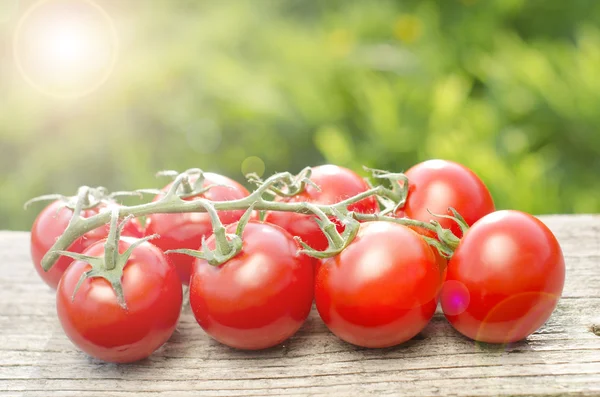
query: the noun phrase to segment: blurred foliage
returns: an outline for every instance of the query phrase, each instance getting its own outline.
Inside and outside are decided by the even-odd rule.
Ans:
[[[461,162],[476,171],[492,191],[498,208],[514,208],[537,214],[554,213],[600,212],[600,2],[585,0],[560,1],[528,0],[353,1],[257,0],[167,0],[139,1],[96,0],[113,18],[120,40],[119,60],[108,81],[92,94],[76,100],[63,100],[45,96],[27,84],[14,66],[11,45],[16,22],[31,2],[21,1],[0,10],[0,102],[0,229],[28,229],[37,210],[22,211],[23,201],[48,192],[74,193],[78,185],[102,185],[114,190],[159,186],[164,183],[153,176],[156,170],[197,167],[226,174],[243,182],[243,172],[264,168],[266,175],[283,170],[299,171],[303,166],[331,162],[361,171],[362,165],[399,171],[428,158],[444,158]]]

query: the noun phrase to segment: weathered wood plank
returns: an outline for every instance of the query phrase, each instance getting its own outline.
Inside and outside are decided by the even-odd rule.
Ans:
[[[63,334],[55,314],[53,293],[38,279],[30,263],[27,233],[0,231],[0,395],[33,396],[91,396],[95,395],[129,397],[147,394],[151,396],[196,396],[200,395],[233,396],[283,395],[290,396],[323,395],[427,395],[488,396],[505,395],[600,396],[600,337],[592,332],[592,326],[600,324],[600,216],[546,216],[541,218],[557,234],[566,257],[567,277],[563,298],[554,314],[544,327],[524,341],[508,346],[493,346],[477,344],[457,334],[439,313],[422,333],[407,343],[393,348],[374,350],[359,348],[342,342],[330,334],[314,310],[305,325],[292,339],[277,347],[259,352],[242,352],[220,345],[205,335],[196,323],[189,309],[184,309],[177,330],[169,342],[147,360],[129,365],[108,364],[92,359],[77,351]]]

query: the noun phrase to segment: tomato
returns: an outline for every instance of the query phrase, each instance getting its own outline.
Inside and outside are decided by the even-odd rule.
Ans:
[[[86,279],[74,295],[75,287],[82,274],[91,269],[90,264],[77,260],[66,270],[58,286],[56,298],[58,317],[66,334],[74,344],[87,354],[104,361],[122,363],[135,361],[146,358],[167,341],[174,331],[179,317],[182,303],[182,287],[175,268],[158,248],[147,242],[135,248],[124,268],[122,279],[123,292],[127,310],[120,306],[115,291],[107,280],[99,277]],[[98,242],[87,249],[84,254],[92,256],[101,256],[104,252],[103,242]],[[134,240],[124,237],[119,244],[119,252],[124,252]]]
[[[290,234],[276,226],[251,220],[244,230],[242,251],[236,256],[220,266],[212,266],[202,259],[197,260],[191,279],[189,292],[191,308],[198,323],[211,337],[224,344],[238,349],[257,350],[277,345],[292,336],[302,325],[310,312],[313,300],[313,269],[311,261],[304,255],[298,255],[299,247]],[[213,235],[206,241],[211,249],[215,249],[215,239]],[[230,234],[235,232],[234,225],[229,225],[228,230]]]
[[[487,188],[477,175],[464,166],[454,162],[443,160],[428,160],[412,167],[405,173],[409,181],[409,191],[402,215],[412,219],[428,222],[433,219],[438,221],[444,228],[448,228],[458,237],[463,235],[457,223],[451,220],[432,216],[428,210],[435,214],[442,214],[453,215],[447,208],[454,207],[470,226],[482,217],[494,211],[494,205],[492,197]]]
[[[362,347],[379,348],[393,346],[411,339],[427,325],[436,310],[438,293],[444,272],[439,268],[435,254],[422,237],[408,227],[386,222],[367,222],[362,224],[355,240],[337,256],[323,260],[317,268],[315,286],[315,300],[319,314],[329,329],[342,340]]]
[[[202,238],[210,236],[213,232],[210,216],[204,212],[192,213],[152,214],[147,217],[147,235],[158,234],[159,238],[152,240],[153,244],[165,251],[175,249],[200,249]],[[202,195],[191,197],[186,200],[193,200],[197,198],[203,198],[213,201],[229,201],[241,199],[249,195],[247,189],[232,179],[218,174],[210,173],[204,173],[205,180],[203,188],[213,184],[218,184],[223,186],[214,186]],[[193,257],[178,253],[171,253],[167,255],[176,267],[182,283],[188,285],[194,261]],[[240,210],[236,211],[218,211],[219,217],[222,223],[226,225],[236,222],[241,218],[245,211]],[[163,196],[158,194],[153,201],[159,200]],[[170,188],[171,184],[162,189],[166,192]],[[196,178],[190,178],[193,184]]]
[[[30,236],[30,250],[35,269],[45,283],[52,288],[56,288],[62,275],[73,260],[67,257],[61,257],[49,271],[44,271],[41,266],[41,261],[44,256],[66,229],[74,211],[65,206],[63,201],[55,201],[42,210],[33,224]],[[73,252],[80,253],[93,244],[107,237],[109,230],[109,224],[91,231],[76,240],[67,250]],[[132,219],[125,225],[122,236],[141,237],[143,233],[142,227],[136,219]],[[112,209],[117,203],[102,203],[94,207],[82,211],[80,217],[85,218],[92,217],[100,212]]]
[[[550,230],[540,221],[531,215],[517,211],[498,211],[484,217],[473,225],[460,242],[448,266],[447,281],[442,289],[441,302],[445,315],[454,328],[467,337],[479,341],[493,343],[508,343],[524,339],[545,323],[555,308],[562,293],[565,276],[565,264],[559,243]]]
[[[333,165],[324,165],[312,168],[311,181],[321,188],[320,192],[314,186],[307,185],[305,191],[293,197],[278,197],[276,201],[291,202],[309,202],[319,204],[333,204],[368,190],[369,186],[360,176],[348,169]],[[328,240],[314,219],[314,215],[301,214],[292,212],[278,212],[274,211],[267,214],[265,221],[280,226],[295,236],[299,236],[308,246],[321,251],[328,248]],[[374,213],[378,211],[378,203],[373,195],[349,206],[348,210],[363,213]],[[337,230],[343,232],[343,226],[337,221]]]

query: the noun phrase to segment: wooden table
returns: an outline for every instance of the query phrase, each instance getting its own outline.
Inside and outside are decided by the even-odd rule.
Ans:
[[[291,339],[280,346],[262,352],[242,352],[220,345],[205,335],[194,319],[189,308],[184,309],[178,328],[170,341],[148,359],[135,364],[123,365],[107,364],[90,358],[77,350],[64,335],[56,317],[53,292],[39,280],[30,262],[28,233],[0,231],[0,395],[21,396],[182,396],[215,395],[231,396],[284,395],[420,395],[498,396],[503,395],[600,396],[600,216],[543,216],[542,220],[556,233],[566,257],[567,275],[564,294],[556,310],[546,325],[524,341],[510,346],[494,346],[477,344],[457,334],[439,313],[421,334],[401,346],[379,350],[363,349],[346,344],[329,333],[314,310],[304,327]]]

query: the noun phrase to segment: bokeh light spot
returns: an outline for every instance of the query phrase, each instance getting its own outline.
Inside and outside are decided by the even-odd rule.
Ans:
[[[470,294],[466,286],[462,282],[455,280],[449,280],[444,283],[441,293],[441,301],[443,310],[446,315],[458,315],[464,312],[468,308],[470,301]]]
[[[49,96],[63,98],[77,98],[91,93],[107,80],[115,64],[118,45],[117,34],[110,18],[103,9],[90,0],[42,0],[27,10],[20,20],[16,29],[13,46],[15,61],[20,72],[25,80],[36,89]]]
[[[412,43],[421,37],[423,29],[423,23],[417,16],[413,15],[406,14],[399,17],[395,23],[394,28],[394,34],[397,39],[406,43]]]
[[[252,173],[256,173],[259,177],[263,175],[265,171],[265,165],[264,161],[260,158],[256,156],[249,156],[242,162],[241,169],[242,173],[245,175]]]

